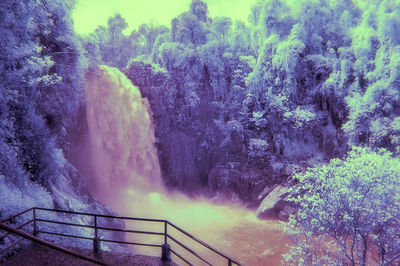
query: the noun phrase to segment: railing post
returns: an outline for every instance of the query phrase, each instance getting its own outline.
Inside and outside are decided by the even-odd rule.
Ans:
[[[164,244],[162,246],[161,260],[164,262],[167,262],[172,260],[171,257],[170,245],[167,242],[168,235],[167,226],[167,221],[164,221]]]
[[[33,235],[36,236],[37,236],[37,231],[36,216],[36,209],[34,206],[33,211]]]
[[[170,245],[168,244],[163,244],[162,246],[162,250],[161,259],[163,262],[167,262],[172,260],[171,257]]]
[[[228,266],[232,266],[232,262],[231,259],[228,259]]]
[[[98,253],[100,250],[100,238],[98,237],[97,220],[97,215],[94,215],[94,227],[95,233],[94,231],[93,245],[93,249],[94,253]]]
[[[167,227],[167,221],[164,221],[164,244],[167,244],[167,238],[168,234]]]

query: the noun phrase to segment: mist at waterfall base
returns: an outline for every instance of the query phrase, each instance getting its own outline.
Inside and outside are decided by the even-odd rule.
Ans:
[[[166,219],[219,250],[246,265],[280,265],[281,254],[285,252],[285,240],[276,221],[266,221],[258,220],[254,213],[240,206],[232,206],[229,202],[225,205],[216,205],[205,199],[192,199],[180,193],[168,193],[162,184],[160,167],[154,143],[154,130],[150,115],[151,111],[147,100],[142,98],[139,90],[118,69],[102,66],[87,74],[85,88],[87,97],[86,116],[88,130],[86,148],[82,148],[82,160],[91,168],[86,181],[92,196],[109,206],[120,215],[125,216]],[[227,265],[227,261],[215,255],[177,231],[169,229],[169,233],[209,260],[214,265]],[[136,222],[126,222],[126,228],[134,230],[149,230],[163,232],[163,224]],[[154,236],[130,234],[125,237],[129,241],[159,244],[163,244],[163,236]],[[160,248],[134,246],[134,250],[140,254],[160,256]],[[202,265],[200,260],[192,256],[185,256],[195,265]],[[170,241],[173,249],[183,254],[189,254]],[[175,257],[174,261],[180,264],[184,263]]]

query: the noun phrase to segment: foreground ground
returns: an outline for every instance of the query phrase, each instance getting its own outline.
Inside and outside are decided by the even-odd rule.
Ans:
[[[8,266],[38,266],[36,265],[47,266],[65,265],[72,266],[81,266],[98,265],[93,263],[85,261],[52,249],[40,245],[32,244],[6,261],[1,265]],[[175,266],[175,263],[161,263],[159,257],[153,257],[137,255],[130,255],[107,252],[101,252],[96,258],[109,265],[123,265],[158,266]],[[94,257],[93,253],[90,251],[82,251],[82,254]]]

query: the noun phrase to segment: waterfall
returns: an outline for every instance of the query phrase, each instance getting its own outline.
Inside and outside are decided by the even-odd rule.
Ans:
[[[89,137],[89,147],[91,155],[91,161],[94,177],[89,182],[90,189],[94,196],[102,200],[111,199],[123,192],[124,188],[131,187],[138,191],[147,191],[152,190],[157,191],[162,189],[160,168],[154,142],[154,129],[149,114],[149,106],[146,100],[142,98],[139,91],[118,69],[102,66],[86,75],[86,82],[87,107],[86,111]]]
[[[254,213],[240,206],[233,206],[229,203],[222,205],[216,205],[203,198],[191,199],[184,195],[177,193],[171,194],[163,187],[160,168],[156,149],[154,145],[155,140],[150,108],[147,101],[141,97],[140,91],[118,69],[102,66],[86,75],[85,88],[87,97],[86,114],[88,129],[87,145],[84,149],[89,151],[87,156],[82,156],[86,164],[90,165],[91,173],[87,178],[87,183],[91,194],[97,199],[112,208],[121,215],[128,216],[166,219],[192,233],[208,243],[247,265],[279,265],[285,242],[276,221],[261,221],[257,219]],[[195,249],[219,266],[223,262],[214,257],[209,257],[200,246]],[[158,244],[158,239],[139,236],[132,236],[132,240],[139,241],[151,241]],[[135,247],[139,254],[159,255],[159,250],[153,252]],[[155,230],[147,225],[127,224],[143,230]],[[195,265],[201,265],[199,261]]]

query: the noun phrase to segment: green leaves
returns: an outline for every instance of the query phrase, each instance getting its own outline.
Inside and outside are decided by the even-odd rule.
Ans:
[[[291,255],[286,256],[288,262],[293,261],[300,263],[300,259],[308,256],[309,246],[313,247],[311,263],[316,264],[325,264],[329,259],[337,264],[360,263],[368,258],[373,258],[383,260],[389,260],[400,246],[400,237],[395,235],[389,236],[391,230],[399,230],[400,212],[400,160],[391,157],[391,153],[384,150],[374,152],[367,148],[353,147],[344,160],[334,159],[328,164],[321,167],[309,169],[306,173],[297,175],[300,185],[292,191],[290,201],[298,206],[298,214],[289,221],[289,225],[285,227],[285,231],[293,241],[294,246],[290,250]],[[319,237],[327,237],[334,240],[334,244],[328,248],[327,243],[323,243],[322,246],[316,246]],[[372,243],[371,247],[363,247],[363,238],[368,238],[372,232],[374,235],[371,239]],[[376,254],[375,250],[385,246],[385,254]],[[308,233],[313,233],[316,237],[306,238]],[[349,244],[358,247],[354,250],[349,249]],[[388,248],[389,243],[393,248]]]

